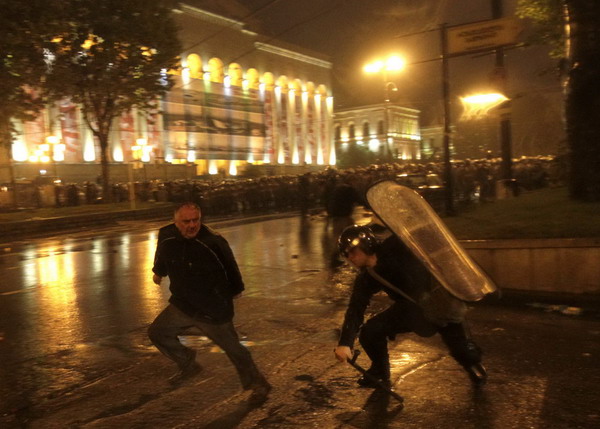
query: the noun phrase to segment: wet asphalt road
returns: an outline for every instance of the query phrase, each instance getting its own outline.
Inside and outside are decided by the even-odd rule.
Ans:
[[[355,387],[356,372],[347,365],[337,364],[332,355],[349,290],[352,273],[348,266],[331,272],[327,264],[333,238],[322,217],[305,218],[293,217],[246,224],[230,223],[214,224],[232,245],[246,283],[245,295],[236,302],[236,325],[242,338],[275,388],[267,402],[259,406],[249,403],[227,358],[202,337],[191,335],[182,339],[199,350],[198,361],[206,368],[198,378],[175,389],[166,380],[176,369],[149,344],[145,329],[168,300],[168,285],[154,286],[150,272],[157,230],[164,222],[123,222],[117,227],[57,235],[53,237],[3,244],[0,258],[0,428],[44,428],[199,428],[374,427],[407,428],[588,428],[600,426],[600,321],[595,314],[568,315],[535,305],[513,305],[503,300],[476,304],[470,314],[472,333],[485,351],[485,363],[491,375],[488,384],[480,390],[471,386],[464,371],[449,357],[439,339],[407,336],[390,345],[396,391],[406,398],[404,409],[384,395]],[[376,300],[373,311],[385,305],[385,299]],[[367,367],[365,355],[358,362]]]

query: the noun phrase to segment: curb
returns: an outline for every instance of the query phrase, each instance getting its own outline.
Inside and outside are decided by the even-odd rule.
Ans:
[[[2,239],[9,238],[21,238],[25,235],[29,238],[52,232],[75,229],[80,227],[104,225],[108,225],[123,220],[149,219],[152,218],[161,219],[170,217],[170,210],[165,210],[165,207],[133,210],[125,210],[113,212],[101,213],[89,213],[62,217],[33,219],[18,221],[4,222],[0,223],[0,235]]]
[[[0,242],[13,239],[36,238],[61,231],[69,232],[80,228],[116,225],[119,221],[148,220],[164,220],[168,223],[172,218],[172,207],[167,207],[132,210],[125,210],[103,213],[92,213],[61,217],[5,222],[0,223]],[[297,216],[300,212],[281,212],[250,215],[246,214],[231,216],[207,216],[204,220],[207,224],[218,226],[232,226],[267,220]]]

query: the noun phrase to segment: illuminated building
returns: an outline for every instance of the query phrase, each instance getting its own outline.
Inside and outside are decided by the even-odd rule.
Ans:
[[[150,120],[135,109],[115,119],[111,132],[109,149],[111,176],[112,181],[126,180],[128,163],[144,167],[144,179],[164,177],[168,168],[168,178],[185,178],[210,174],[237,175],[249,164],[270,165],[277,172],[290,172],[309,167],[317,168],[335,164],[336,158],[332,132],[333,102],[331,91],[331,64],[325,56],[272,39],[249,30],[245,23],[183,3],[173,13],[180,30],[180,39],[185,50],[181,55],[181,69],[173,77],[174,87],[161,102],[161,110]],[[54,163],[54,173],[70,181],[94,180],[98,174],[99,149],[91,132],[85,124],[78,107],[67,99],[50,106],[34,121],[14,124],[18,132],[12,146],[12,156],[16,177],[31,177],[37,175],[43,164]]]
[[[391,103],[389,104],[378,104],[339,110],[335,112],[334,127],[335,145],[340,156],[353,145],[363,146],[382,160],[421,160],[421,138],[419,126],[419,111]],[[387,159],[386,153],[390,153]],[[387,149],[385,146],[387,140]]]

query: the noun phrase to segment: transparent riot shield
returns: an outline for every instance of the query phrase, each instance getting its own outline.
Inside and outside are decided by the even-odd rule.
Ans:
[[[430,205],[415,191],[389,180],[377,183],[369,188],[367,192],[367,200],[375,213],[409,248],[421,260],[440,283],[445,288],[456,297],[465,301],[478,301],[486,295],[495,291],[496,287],[493,282],[472,259],[466,252]]]

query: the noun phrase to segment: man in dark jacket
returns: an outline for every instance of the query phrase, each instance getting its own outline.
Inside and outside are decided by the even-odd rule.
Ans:
[[[413,332],[422,337],[429,337],[439,333],[454,359],[466,370],[474,384],[479,385],[485,383],[487,375],[481,363],[481,350],[469,336],[464,321],[464,311],[442,311],[444,319],[430,317],[424,299],[427,294],[432,294],[433,277],[425,267],[399,239],[384,227],[375,224],[370,227],[354,225],[344,230],[339,240],[340,252],[361,271],[356,278],[348,307],[345,316],[338,345],[334,352],[337,359],[342,362],[353,357],[351,350],[357,335],[362,346],[373,363],[367,372],[373,377],[363,377],[357,381],[359,385],[365,387],[375,387],[374,378],[390,385],[390,368],[387,343],[388,339],[394,339],[397,334]],[[373,295],[383,289],[394,302],[389,308],[376,315],[363,324],[365,310],[368,306]],[[451,302],[454,298],[439,302],[443,305]],[[456,301],[463,307],[464,302]]]
[[[197,374],[202,370],[195,358],[197,352],[181,344],[178,338],[187,329],[193,327],[198,329],[224,351],[235,367],[245,390],[251,389],[256,399],[267,396],[270,386],[255,364],[249,351],[240,343],[232,321],[234,314],[233,299],[239,297],[244,289],[244,284],[234,256],[225,238],[201,223],[201,209],[193,203],[183,203],[175,210],[174,223],[160,229],[153,270],[153,282],[159,285],[163,277],[169,276],[171,295],[168,306],[161,312],[150,326],[148,332],[151,341],[161,352],[176,363],[180,370],[171,380],[178,383]]]

